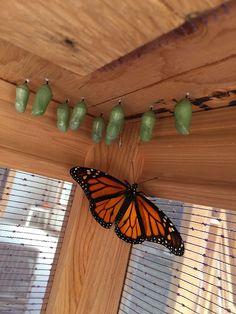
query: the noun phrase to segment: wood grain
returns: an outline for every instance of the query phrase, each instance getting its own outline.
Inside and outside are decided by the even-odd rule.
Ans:
[[[100,227],[89,212],[88,207],[88,202],[78,186],[72,207],[63,247],[61,253],[46,313],[50,314],[79,313],[101,313],[106,314],[117,313],[118,306],[127,264],[130,249],[130,245],[122,241],[118,238],[113,230],[106,230]],[[135,175],[140,175],[142,167],[142,159],[137,150],[136,126],[131,126],[128,137],[126,132],[124,133],[123,146],[115,145],[109,148],[103,144],[94,147],[88,154],[86,158],[85,165],[104,170],[121,179],[125,179],[133,181],[133,176],[131,164],[133,162],[135,168],[140,170]]]
[[[236,162],[235,158],[236,150],[236,128],[234,118],[236,111],[235,107],[220,109],[213,111],[195,113],[193,119],[191,133],[189,136],[182,136],[177,134],[174,127],[174,119],[171,118],[160,120],[156,128],[154,140],[149,143],[139,145],[144,158],[144,164],[141,182],[150,178],[157,177],[155,180],[144,183],[141,187],[146,193],[160,197],[216,207],[224,208],[235,209],[236,193],[235,195],[236,183]]]
[[[177,99],[184,96],[187,90],[194,97],[207,96],[203,93],[211,93],[218,89],[226,88],[231,85],[225,77],[229,73],[234,81],[233,72],[228,69],[234,65],[236,53],[236,45],[233,39],[236,34],[236,22],[234,17],[236,10],[236,4],[234,0],[227,4],[227,8],[221,7],[193,20],[195,26],[194,30],[191,23],[187,23],[180,28],[158,38],[142,47],[90,74],[83,77],[44,59],[16,46],[17,45],[0,38],[0,78],[8,82],[17,84],[30,77],[30,88],[34,93],[46,76],[50,79],[55,100],[60,102],[69,97],[73,106],[82,96],[87,100],[90,113],[95,115],[103,111],[106,117],[114,104],[121,98],[124,102],[127,115],[131,115],[144,112],[153,101],[164,98],[166,105],[160,104],[155,108],[174,108],[173,98]],[[164,116],[169,115],[168,112],[160,114]],[[208,74],[208,70],[212,71],[212,75]]]
[[[0,146],[0,155],[1,153],[0,162],[0,166],[5,167],[12,169],[20,170],[37,174],[47,176],[51,178],[54,178],[67,181],[72,181],[72,180],[69,174],[69,170],[73,164],[69,163],[57,162],[50,160],[50,158],[45,158],[32,154],[26,153],[22,151],[18,151],[13,149],[5,148]],[[78,162],[82,163],[78,157]]]
[[[180,74],[160,82],[128,94],[121,98],[124,104],[124,109],[127,116],[141,113],[148,110],[151,104],[154,109],[163,109],[173,111],[176,103],[173,99],[179,100],[185,97],[186,93],[189,93],[193,99],[195,98],[207,96],[218,90],[225,90],[236,89],[236,74],[231,69],[236,65],[236,55],[221,61],[192,70],[184,74]],[[107,116],[113,106],[118,102],[118,99],[109,101],[89,109],[95,115],[103,112]],[[224,106],[223,102],[220,101],[211,103],[211,108],[215,108]],[[165,99],[164,103],[156,104],[153,102],[160,99]],[[194,111],[205,110],[194,105],[193,109]],[[172,114],[168,111],[164,115],[171,116]],[[233,101],[236,99],[236,93],[232,97]],[[162,116],[161,112],[159,115]]]
[[[17,113],[14,106],[15,96],[15,86],[4,81],[0,80],[0,94],[1,106],[0,110],[1,118],[0,147],[2,152],[1,161],[3,165],[34,172],[40,171],[41,174],[46,174],[54,176],[67,177],[68,169],[75,164],[84,162],[84,158],[92,143],[90,139],[91,120],[88,116],[80,130],[74,132],[70,131],[66,133],[61,133],[56,126],[56,109],[58,104],[54,102],[50,103],[45,115],[40,117],[33,117],[31,114],[31,106],[33,95],[32,93],[26,112],[21,114]],[[57,168],[65,172],[60,174],[52,169]]]
[[[0,17],[3,22],[0,26],[0,37],[28,51],[75,73],[82,75],[88,74],[149,41],[179,26],[188,14],[195,12],[200,12],[221,4],[223,0],[200,0],[191,2],[183,0],[179,3],[163,1],[141,0],[112,1],[112,5],[108,0],[96,0],[79,2],[75,0],[63,1],[50,0],[46,2],[42,0],[20,2],[16,0],[2,0]]]
[[[89,78],[84,78],[79,75],[65,69],[31,53],[5,40],[0,39],[0,56],[1,60],[0,67],[0,79],[4,80],[13,84],[21,84],[26,78],[30,80],[29,86],[33,93],[35,92],[39,86],[43,83],[45,78],[48,78],[52,87],[53,93],[53,99],[57,101],[63,101],[68,98],[74,103],[84,96],[78,92],[78,87],[82,86]]]
[[[101,6],[77,3],[73,10],[68,7],[76,2],[48,1],[49,11],[42,2],[24,4],[14,1],[11,7],[7,1],[2,2],[0,15],[5,22],[0,27],[0,69],[1,75],[0,86],[1,112],[0,152],[2,165],[68,180],[68,169],[75,164],[96,167],[122,179],[141,181],[157,176],[157,180],[147,182],[140,186],[147,194],[218,207],[235,209],[236,167],[235,160],[236,146],[235,107],[194,113],[192,132],[188,138],[176,134],[173,118],[160,119],[157,124],[154,140],[147,144],[137,145],[138,125],[127,121],[120,148],[117,144],[110,147],[103,145],[94,146],[90,140],[91,118],[87,120],[80,131],[62,134],[55,128],[55,111],[59,100],[69,97],[73,102],[82,97],[87,98],[92,114],[103,112],[107,114],[120,96],[124,100],[126,113],[130,115],[145,111],[148,105],[156,99],[163,98],[168,101],[167,107],[172,109],[174,104],[170,99],[183,97],[187,91],[194,97],[200,97],[219,89],[227,90],[235,87],[236,46],[235,42],[236,24],[235,18],[236,6],[235,1],[228,4],[228,13],[222,7],[206,15],[207,24],[202,16],[194,20],[196,30],[188,23],[181,28],[88,75],[80,77],[157,36],[160,19],[147,18],[149,12],[159,17],[149,2],[130,2],[132,9],[138,8],[147,13],[134,23],[125,1],[120,11],[113,9],[118,2],[114,1],[114,7],[104,0],[107,9],[102,12]],[[116,314],[129,253],[130,246],[117,238],[113,230],[103,230],[90,215],[87,201],[78,187],[77,189],[47,309],[47,314],[84,313]],[[33,93],[46,75],[51,81],[55,96],[45,116],[36,118],[30,115],[30,105],[25,114],[16,114],[13,103],[15,90],[14,84],[31,77],[31,88]],[[175,2],[158,1],[157,5],[173,15],[174,5],[183,9],[185,15],[194,9],[188,1]],[[89,18],[88,28],[86,23],[92,9],[99,18]],[[211,106],[222,107],[222,102],[218,101]],[[132,175],[132,159],[137,173]],[[86,14],[82,9],[90,5]],[[148,33],[140,35],[140,28]],[[113,13],[120,18],[112,20]],[[141,12],[134,11],[135,16]]]
[[[234,18],[236,10],[236,2],[233,1],[228,4],[228,13],[222,8],[213,11],[192,21],[196,28],[192,28],[191,24],[187,23],[181,28],[153,41],[118,60],[93,73],[90,79],[78,91],[85,96],[91,106],[90,112],[94,114],[101,112],[107,113],[120,98],[124,101],[128,115],[145,111],[148,105],[154,101],[161,98],[168,100],[175,98],[183,97],[187,91],[198,97],[206,96],[196,86],[204,82],[204,84],[208,83],[207,79],[214,78],[210,75],[194,78],[195,73],[209,67],[217,66],[218,63],[224,64],[228,59],[235,57],[236,53],[236,42],[232,39],[236,33],[236,21]],[[211,86],[211,92],[218,88],[224,87],[217,83],[222,81],[220,77],[224,70],[222,65],[220,72],[214,74],[215,84]],[[182,77],[182,84],[173,89],[173,85],[179,83]],[[195,89],[191,82],[192,78],[195,85]],[[228,68],[224,73],[228,73]],[[172,81],[172,86],[168,87]],[[221,23],[217,23],[220,19]]]

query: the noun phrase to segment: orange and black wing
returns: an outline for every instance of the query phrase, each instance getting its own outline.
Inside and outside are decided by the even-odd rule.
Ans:
[[[133,197],[130,196],[130,199],[126,199],[126,201],[122,207],[122,208],[115,222],[116,228],[115,226],[115,231],[119,238],[129,243],[136,244],[141,243],[146,239],[145,235],[145,231],[141,217],[135,200],[135,196]]]
[[[184,255],[184,244],[182,240],[181,236],[169,218],[155,205],[141,194],[137,193],[136,201],[137,211],[140,215],[145,234],[145,239],[152,242],[156,242],[161,244],[167,247],[173,254],[178,255]]]
[[[124,203],[120,213],[117,217],[115,231],[118,236],[125,241],[134,244],[140,243],[145,240],[153,242],[159,243],[167,247],[173,254],[178,255],[183,255],[184,251],[184,245],[181,237],[179,233],[173,224],[170,220],[161,210],[145,197],[138,192],[128,203]]]
[[[84,191],[90,203],[90,208],[91,212],[96,220],[105,228],[110,228],[115,221],[116,217],[126,198],[127,185],[115,178],[101,171],[92,168],[80,167],[75,167],[70,170],[71,177],[78,183]]]

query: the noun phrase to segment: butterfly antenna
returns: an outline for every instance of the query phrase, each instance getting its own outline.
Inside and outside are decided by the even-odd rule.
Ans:
[[[155,177],[148,179],[140,182],[138,183],[139,185],[144,183],[150,181],[157,179],[158,179],[158,177]]]
[[[134,170],[134,164],[132,159],[131,164],[132,170],[133,182],[134,183],[135,183],[135,179]]]

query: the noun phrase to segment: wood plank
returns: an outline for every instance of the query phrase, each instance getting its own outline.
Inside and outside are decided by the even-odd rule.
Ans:
[[[15,86],[4,81],[0,80],[0,92],[1,106],[0,110],[1,118],[0,147],[2,152],[1,159],[1,165],[24,170],[35,172],[49,176],[55,177],[56,176],[68,178],[68,169],[77,163],[83,163],[86,155],[92,144],[90,139],[91,119],[88,117],[79,131],[62,133],[56,128],[56,109],[59,103],[51,102],[44,116],[38,117],[34,117],[30,114],[33,95],[32,93],[26,112],[20,114],[15,111],[14,103],[15,95]],[[62,171],[65,173],[58,173]]]
[[[172,77],[161,82],[147,87],[129,94],[122,98],[124,105],[124,109],[127,116],[141,113],[149,109],[151,104],[155,110],[158,109],[168,113],[168,117],[174,114],[168,111],[174,111],[175,102],[173,98],[178,100],[184,97],[189,92],[192,99],[210,95],[214,92],[220,90],[228,91],[229,90],[236,90],[236,74],[231,69],[235,67],[236,63],[236,56],[226,59],[191,71],[185,74],[176,75],[174,78]],[[89,109],[95,115],[102,112],[108,115],[115,102],[112,100]],[[228,104],[220,100],[209,104],[212,108],[217,108]],[[155,104],[152,103],[158,99],[164,99],[165,103]],[[193,106],[194,111],[203,111],[206,109]],[[231,101],[236,99],[235,92],[231,97]],[[163,116],[160,112],[158,116]]]
[[[104,65],[157,37],[177,27],[184,22],[185,16],[193,12],[207,10],[222,3],[222,0],[200,0],[189,3],[187,0],[183,0],[179,3],[162,1],[143,0],[133,0],[125,1],[113,0],[111,4],[108,0],[78,1],[74,0],[64,1],[47,0],[46,6],[44,0],[21,2],[14,0],[9,1],[1,0],[0,19],[5,22],[0,24],[0,37],[34,54],[45,58],[49,61],[81,75],[90,73]]]
[[[55,314],[73,313],[108,314],[117,313],[121,291],[129,255],[130,245],[122,241],[118,238],[113,230],[106,230],[100,227],[89,212],[88,207],[88,201],[78,186],[73,203],[65,238],[58,265],[46,313]],[[139,170],[136,175],[140,174],[142,167],[142,159],[137,150],[136,135],[136,126],[129,128],[129,135],[126,134],[124,138],[124,145],[120,147],[117,145],[107,147],[103,144],[96,145],[88,154],[86,158],[85,165],[104,170],[121,179],[125,179],[133,181],[133,176],[131,164],[134,163],[134,167]]]
[[[236,21],[234,17],[236,10],[236,1],[231,1],[228,5],[228,9],[227,13],[222,7],[211,12],[203,17],[199,17],[193,20],[195,26],[194,30],[188,22],[181,28],[158,39],[140,48],[93,73],[90,79],[78,91],[85,96],[90,105],[90,111],[93,115],[102,112],[107,114],[115,103],[121,98],[124,102],[127,115],[133,114],[145,111],[148,106],[156,100],[162,98],[167,101],[175,98],[177,99],[184,96],[187,91],[194,97],[201,97],[218,89],[228,87],[223,82],[220,75],[229,75],[235,83],[233,76],[232,71],[228,72],[228,68],[224,69],[225,62],[230,59],[229,67],[235,65],[236,43],[233,39],[236,34]],[[212,75],[204,75],[216,65],[215,71],[212,70]],[[228,85],[232,84],[231,78],[227,78]],[[209,84],[205,89],[204,85]],[[222,23],[218,23],[219,19]],[[199,72],[199,76],[195,77]]]
[[[0,167],[6,167],[12,169],[20,170],[37,174],[42,175],[49,177],[67,181],[72,181],[72,180],[69,174],[69,170],[73,164],[71,163],[67,163],[59,162],[55,163],[55,161],[32,154],[22,152],[12,149],[4,148],[0,146],[0,155],[1,153],[0,162]],[[82,164],[83,160],[79,157],[76,162]]]
[[[234,118],[236,111],[235,107],[214,110],[213,111],[201,112],[194,114],[191,134],[185,137],[177,134],[174,127],[174,119],[170,118],[160,120],[155,131],[154,139],[150,143],[144,144],[140,144],[140,150],[144,158],[144,163],[142,177],[139,182],[152,178],[157,177],[156,179],[142,184],[141,187],[146,193],[160,197],[216,207],[224,208],[235,209],[236,193],[235,195],[236,181],[236,162],[235,158],[236,150],[236,128]]]
[[[0,65],[0,77],[4,80],[16,84],[20,83],[26,78],[30,78],[30,89],[35,92],[46,76],[50,79],[53,88],[54,100],[63,102],[65,98],[70,98],[73,104],[83,96],[88,102],[89,112],[93,114],[104,112],[107,116],[112,107],[119,98],[123,98],[127,115],[131,115],[145,111],[147,107],[157,99],[164,98],[165,104],[160,103],[156,108],[167,109],[174,108],[172,99],[182,97],[188,91],[195,97],[207,96],[203,92],[211,93],[220,88],[228,88],[221,78],[222,71],[228,74],[228,69],[223,69],[223,64],[231,57],[236,57],[236,44],[234,40],[236,29],[236,23],[234,16],[236,9],[235,1],[231,1],[227,6],[227,10],[223,7],[214,10],[203,16],[193,20],[196,29],[191,28],[191,24],[187,23],[177,30],[163,36],[93,73],[83,77],[62,68],[15,45],[0,38],[0,56],[2,61]],[[222,67],[218,66],[214,73],[214,83],[206,81],[208,67],[216,65],[221,61]],[[203,75],[204,83],[209,83],[209,88],[198,90]],[[200,71],[199,77],[195,78],[195,71]],[[206,72],[202,71],[206,65]],[[221,24],[216,22],[221,19]],[[192,84],[188,83],[191,78]],[[165,116],[166,112],[161,114]]]
[[[35,92],[39,86],[43,83],[45,78],[48,78],[52,87],[53,93],[53,99],[56,101],[63,101],[68,98],[73,102],[77,102],[83,95],[78,92],[78,87],[83,85],[87,80],[89,78],[83,78],[79,75],[58,66],[53,63],[49,62],[45,59],[32,54],[24,49],[20,48],[15,45],[0,38],[0,56],[1,60],[0,67],[0,79],[4,80],[13,84],[21,84],[27,77],[30,81],[29,86],[33,93]]]

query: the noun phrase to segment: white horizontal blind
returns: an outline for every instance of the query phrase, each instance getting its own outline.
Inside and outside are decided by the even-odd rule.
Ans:
[[[0,277],[0,314],[10,313],[17,314],[40,313],[45,310],[64,233],[69,214],[70,207],[74,189],[71,183],[11,169],[0,168]]]
[[[134,245],[132,248],[120,305],[119,314],[176,314],[189,314],[193,313],[204,314],[212,313],[217,314],[236,313],[236,211],[225,210],[153,198],[151,199],[172,220],[180,232],[185,243],[185,253],[183,257],[173,255],[164,247],[155,243],[145,242],[139,245]]]

